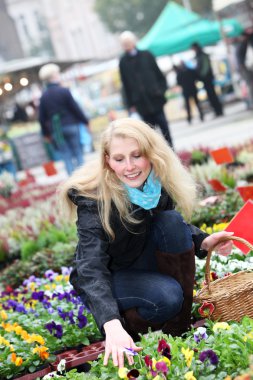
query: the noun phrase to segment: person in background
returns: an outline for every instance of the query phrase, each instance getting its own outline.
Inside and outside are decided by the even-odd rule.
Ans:
[[[46,64],[39,70],[39,78],[45,83],[46,88],[40,100],[39,111],[39,120],[41,125],[42,133],[46,141],[53,144],[54,148],[59,152],[60,158],[64,161],[66,170],[69,175],[77,167],[84,163],[83,154],[83,150],[80,139],[80,133],[79,126],[81,122],[87,126],[90,124],[88,119],[74,99],[69,89],[65,88],[60,85],[60,69],[58,65],[52,64]]]
[[[237,41],[235,50],[235,54],[239,73],[245,82],[245,84],[248,90],[248,98],[247,96],[248,103],[248,107],[249,109],[253,109],[253,69],[252,67],[248,67],[246,60],[247,53],[250,46],[253,47],[253,28],[248,29],[250,30],[245,30],[243,34],[237,38]]]
[[[126,104],[129,111],[129,115],[139,113],[142,119],[153,127],[159,126],[163,135],[171,147],[173,145],[168,123],[163,108],[166,101],[165,93],[167,89],[167,83],[165,77],[159,68],[153,55],[148,51],[140,51],[136,46],[136,37],[131,31],[125,31],[120,35],[120,39],[124,53],[120,59],[119,66],[121,78],[123,86],[124,98]]]
[[[201,46],[197,43],[193,43],[191,47],[196,54],[196,59],[197,65],[196,70],[199,80],[202,81],[207,94],[208,99],[217,117],[222,116],[223,114],[223,110],[222,105],[215,91],[214,84],[214,76],[209,56],[203,50]]]
[[[13,115],[12,122],[27,122],[29,120],[25,107],[20,104],[17,102],[16,102],[14,107],[14,111]]]
[[[179,335],[190,328],[195,268],[195,254],[200,257],[205,257],[209,248],[219,243],[216,249],[220,254],[228,254],[231,250],[232,242],[221,242],[221,238],[228,237],[233,234],[225,231],[208,235],[193,225],[188,224],[178,210],[189,220],[195,206],[196,188],[190,175],[161,134],[142,121],[130,118],[124,118],[113,121],[102,134],[100,155],[94,163],[87,164],[76,172],[66,181],[59,186],[59,191],[61,210],[66,210],[68,215],[77,217],[78,240],[70,281],[77,293],[93,315],[106,340],[104,363],[106,365],[111,354],[115,366],[123,367],[125,351],[129,364],[133,364],[133,358],[127,354],[127,348],[136,351],[142,349],[134,343],[135,334],[147,332],[150,326],[153,330],[162,329],[166,334]]]
[[[189,124],[191,124],[192,118],[192,114],[191,109],[190,100],[193,99],[198,110],[201,122],[205,119],[203,113],[198,97],[198,91],[196,85],[197,75],[195,70],[191,69],[186,66],[185,62],[181,61],[178,66],[174,65],[173,67],[176,73],[177,80],[177,84],[182,87],[182,93],[185,101],[185,105],[187,113],[187,119]]]

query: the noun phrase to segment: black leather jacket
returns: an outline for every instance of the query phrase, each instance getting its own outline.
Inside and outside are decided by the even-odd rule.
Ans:
[[[111,224],[115,234],[115,239],[112,241],[104,230],[98,212],[97,201],[78,195],[77,190],[70,190],[68,196],[76,206],[77,204],[77,228],[79,241],[76,248],[73,269],[70,277],[70,281],[77,293],[82,296],[93,315],[101,331],[105,322],[116,318],[121,319],[117,304],[112,294],[111,283],[111,271],[113,271],[125,268],[135,261],[142,252],[149,230],[152,220],[152,215],[160,211],[174,208],[171,198],[163,191],[157,207],[151,210],[146,210],[133,204],[133,211],[135,218],[142,221],[134,226],[121,222],[117,209],[113,206],[111,217]],[[200,247],[202,242],[207,235],[196,227],[191,225],[190,226],[195,247],[196,256],[201,256]],[[134,229],[134,233],[130,232]]]

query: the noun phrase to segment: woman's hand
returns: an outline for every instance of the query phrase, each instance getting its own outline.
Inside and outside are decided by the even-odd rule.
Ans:
[[[208,250],[215,245],[223,238],[232,236],[235,233],[231,232],[222,231],[222,232],[213,233],[213,234],[204,239],[201,245],[201,249]],[[217,245],[215,249],[218,254],[226,256],[230,254],[232,249],[233,244],[231,240],[229,241],[223,242]]]
[[[126,332],[122,326],[120,321],[116,319],[109,321],[104,324],[104,328],[106,335],[105,353],[104,360],[104,365],[107,365],[111,354],[114,366],[119,366],[119,368],[124,367],[124,353],[126,348],[137,352],[143,349],[136,346],[133,340],[130,335]],[[132,365],[134,363],[133,356],[126,354],[128,361],[129,365]]]

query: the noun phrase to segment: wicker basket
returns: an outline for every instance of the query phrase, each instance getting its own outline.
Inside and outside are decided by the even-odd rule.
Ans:
[[[213,314],[209,315],[211,320],[227,321],[231,320],[240,321],[243,316],[248,316],[253,318],[253,268],[233,274],[217,280],[210,282],[210,261],[212,252],[220,242],[231,240],[235,240],[243,243],[253,251],[253,246],[247,241],[238,237],[232,236],[223,239],[217,244],[209,250],[206,261],[205,272],[206,285],[200,290],[199,290],[194,298],[194,302],[199,303],[203,303],[205,302],[213,304],[214,308]]]

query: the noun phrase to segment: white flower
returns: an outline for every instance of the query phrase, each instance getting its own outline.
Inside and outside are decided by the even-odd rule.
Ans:
[[[44,380],[50,380],[54,378],[58,378],[62,377],[56,374],[58,373],[55,371],[53,372],[52,372],[46,375],[41,379]]]
[[[62,359],[59,363],[57,367],[57,371],[62,374],[65,370],[66,360],[64,359]]]

